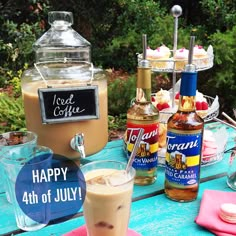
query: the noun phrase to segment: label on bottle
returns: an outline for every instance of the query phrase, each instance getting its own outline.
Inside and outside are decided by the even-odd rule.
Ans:
[[[128,157],[130,156],[134,146],[134,144],[137,138],[140,127],[144,129],[144,133],[141,141],[136,155],[133,164],[133,168],[141,170],[139,169],[147,170],[152,168],[157,167],[158,161],[158,157],[157,153],[158,149],[158,123],[146,124],[134,124],[130,122],[127,122],[127,151]]]
[[[200,175],[200,158],[202,138],[202,134],[201,130],[196,130],[189,132],[179,131],[177,132],[172,130],[167,132],[167,144],[166,161],[165,176],[168,182],[181,188],[182,187],[198,184],[199,179]]]

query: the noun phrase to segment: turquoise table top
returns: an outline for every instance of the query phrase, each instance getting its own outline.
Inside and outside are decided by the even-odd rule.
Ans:
[[[181,203],[169,200],[165,195],[163,190],[164,182],[164,167],[158,167],[158,176],[157,180],[154,184],[147,186],[134,186],[133,199],[131,207],[131,213],[129,227],[144,236],[173,235],[212,235],[211,232],[197,225],[194,221],[198,213],[203,193],[207,189],[226,191],[233,191],[226,185],[226,174],[228,166],[229,153],[225,153],[223,159],[217,163],[207,166],[201,167],[201,182],[198,196],[196,200],[188,203]],[[54,222],[40,230],[31,232],[25,232],[17,228],[12,207],[12,205],[7,202],[5,193],[0,193],[0,219],[0,235],[26,235],[59,236],[71,231],[85,224],[83,214],[80,212],[71,219],[60,223]],[[108,143],[105,148],[98,153],[87,158],[86,161],[105,160],[110,159],[124,161],[126,162],[126,156],[123,149],[123,140],[117,140]],[[236,133],[234,129],[216,122],[205,125],[213,129],[221,127],[225,127],[228,134],[228,140],[226,150],[235,146],[236,138]]]

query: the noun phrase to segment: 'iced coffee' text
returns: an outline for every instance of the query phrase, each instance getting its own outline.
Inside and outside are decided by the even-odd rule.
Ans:
[[[74,114],[78,114],[83,112],[86,110],[79,107],[73,107],[73,106],[75,103],[74,99],[73,101],[74,95],[75,94],[70,94],[70,96],[66,99],[58,97],[57,96],[55,93],[53,100],[53,106],[56,106],[53,113],[55,117],[59,116],[70,117]]]

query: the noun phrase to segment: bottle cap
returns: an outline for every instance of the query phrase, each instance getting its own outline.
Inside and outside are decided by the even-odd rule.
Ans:
[[[196,67],[193,63],[192,65],[193,59],[193,51],[195,40],[195,36],[191,36],[190,39],[189,52],[188,59],[188,63],[189,64],[185,65],[184,71],[193,72],[197,71],[196,70]]]
[[[150,67],[150,63],[149,62],[146,58],[147,56],[146,57],[147,42],[147,38],[146,34],[143,34],[142,37],[143,54],[143,58],[142,59],[138,64],[139,67],[142,68],[148,68]]]
[[[197,82],[197,72],[182,72],[181,80],[180,95],[185,96],[196,96]]]
[[[196,96],[197,82],[197,74],[195,65],[192,64],[193,52],[193,48],[195,40],[195,36],[191,36],[190,39],[189,54],[188,59],[188,63],[185,67],[185,69],[182,73],[181,78],[181,83],[180,94],[183,96]]]

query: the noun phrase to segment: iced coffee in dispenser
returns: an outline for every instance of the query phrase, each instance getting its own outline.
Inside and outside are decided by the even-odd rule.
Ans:
[[[49,21],[51,28],[35,43],[34,48],[36,52],[36,60],[35,67],[25,72],[22,81],[22,91],[26,120],[27,129],[38,134],[38,144],[50,147],[57,154],[72,158],[84,157],[83,150],[87,156],[95,153],[102,149],[106,144],[108,140],[107,95],[107,83],[104,71],[94,68],[90,60],[90,43],[70,27],[73,20],[71,12],[49,12]]]

